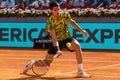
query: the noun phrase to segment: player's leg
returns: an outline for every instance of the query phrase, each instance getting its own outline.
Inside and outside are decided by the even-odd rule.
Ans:
[[[73,39],[71,43],[71,46],[69,48],[70,50],[74,50],[76,55],[77,62],[78,66],[78,71],[77,76],[80,77],[89,77],[89,75],[88,75],[84,72],[83,65],[82,57],[83,57],[81,48],[79,42],[75,39]]]
[[[24,74],[28,72],[28,71],[32,69],[32,65],[35,63],[36,64],[38,64],[38,61],[32,60],[30,60],[23,68],[22,73],[24,73]],[[46,57],[45,61],[47,65],[50,65],[52,62],[52,60],[47,60],[53,57],[55,55],[47,53],[46,56]]]
[[[32,66],[35,62],[35,60],[30,60],[23,68],[22,73],[24,73],[24,74],[28,72],[32,67]]]

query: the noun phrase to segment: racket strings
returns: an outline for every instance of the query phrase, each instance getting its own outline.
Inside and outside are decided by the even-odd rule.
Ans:
[[[41,76],[47,73],[50,67],[51,60],[52,62],[54,58],[48,58],[50,59],[46,59],[35,61],[35,62],[32,66],[32,70],[34,74]]]
[[[44,60],[39,60],[35,62],[32,69],[33,69],[33,72],[38,75],[44,75],[49,69],[49,67]]]

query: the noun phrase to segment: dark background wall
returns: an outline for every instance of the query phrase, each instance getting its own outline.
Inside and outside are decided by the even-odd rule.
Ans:
[[[10,18],[6,17],[7,18],[3,17],[1,19],[0,17],[0,22],[46,22],[48,18],[49,17],[22,17],[18,18],[14,17],[8,17]],[[110,17],[112,18],[106,17],[99,18],[91,17],[72,17],[75,21],[80,22],[120,22],[120,18]]]

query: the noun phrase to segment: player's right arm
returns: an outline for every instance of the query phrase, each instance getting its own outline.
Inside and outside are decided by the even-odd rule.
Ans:
[[[54,47],[57,51],[56,54],[58,54],[57,58],[58,57],[63,53],[60,51],[58,40],[57,42],[56,34],[55,30],[53,30],[50,32],[49,33],[51,37],[51,40]]]
[[[54,29],[53,31],[49,32],[51,37],[52,43],[54,47],[57,46],[59,46],[56,36],[56,33]]]
[[[60,50],[58,40],[57,42],[56,32],[54,28],[54,21],[53,23],[54,19],[53,21],[51,17],[50,17],[47,22],[46,28],[48,33],[50,34],[52,43],[57,52],[55,53],[58,54],[59,57],[62,53]]]

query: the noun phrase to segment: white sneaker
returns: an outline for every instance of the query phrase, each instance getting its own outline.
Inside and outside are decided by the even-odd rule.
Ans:
[[[35,63],[35,60],[30,60],[23,68],[23,69],[22,73],[26,73],[27,72],[31,69],[33,64]]]
[[[90,77],[87,73],[83,72],[82,73],[78,72],[77,75],[77,77],[84,78],[89,78]]]

